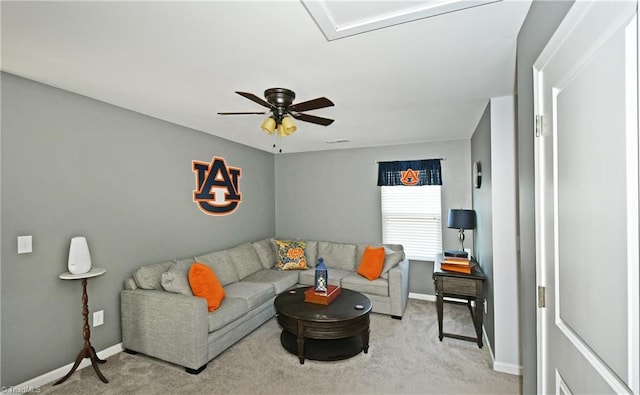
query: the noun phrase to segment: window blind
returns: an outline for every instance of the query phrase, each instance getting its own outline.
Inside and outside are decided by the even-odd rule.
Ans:
[[[425,186],[381,186],[381,200],[382,220],[383,242],[391,244],[403,244],[406,256],[410,259],[434,261],[436,255],[442,251],[441,202],[441,185],[427,185]]]

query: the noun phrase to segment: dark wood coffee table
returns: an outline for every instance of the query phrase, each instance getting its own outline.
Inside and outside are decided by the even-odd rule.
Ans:
[[[299,287],[292,293],[286,291],[277,296],[274,302],[278,323],[283,329],[281,335],[281,343],[286,350],[298,356],[301,364],[307,359],[326,361],[346,359],[356,355],[361,351],[367,354],[369,346],[369,330],[371,303],[368,297],[357,292],[342,288],[340,295],[330,305],[324,305],[304,302],[304,291],[310,287]],[[356,309],[355,305],[360,305],[363,309]]]

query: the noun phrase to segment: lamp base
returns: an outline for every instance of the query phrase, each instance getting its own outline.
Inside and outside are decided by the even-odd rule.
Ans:
[[[446,250],[442,253],[446,257],[457,257],[466,258],[468,257],[468,253],[466,251],[458,250]]]

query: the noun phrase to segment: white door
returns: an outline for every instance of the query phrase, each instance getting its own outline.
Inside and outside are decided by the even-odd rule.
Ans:
[[[638,79],[637,55],[638,51],[637,2],[576,1],[534,65],[536,129],[539,136],[535,138],[537,283],[544,288],[544,307],[538,308],[538,392],[543,393],[639,393],[639,261]]]

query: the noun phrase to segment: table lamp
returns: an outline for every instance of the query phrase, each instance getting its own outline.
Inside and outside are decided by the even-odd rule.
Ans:
[[[454,256],[467,256],[467,254],[464,250],[464,238],[465,240],[464,231],[466,229],[474,229],[476,224],[476,216],[474,210],[466,209],[450,209],[448,216],[448,228],[453,228],[459,230],[458,238],[460,242],[460,251],[446,251],[450,254],[454,254]]]

